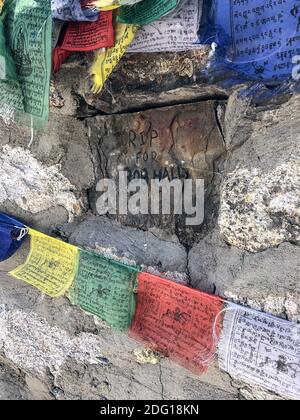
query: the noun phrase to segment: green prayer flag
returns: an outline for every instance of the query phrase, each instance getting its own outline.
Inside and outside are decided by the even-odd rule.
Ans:
[[[11,79],[16,80],[17,76],[16,74],[14,62],[10,53],[10,51],[8,47],[7,49],[6,42],[4,33],[4,29],[2,17],[0,19],[0,80],[2,80]]]
[[[14,77],[12,66],[7,67],[5,80],[1,77],[0,84],[1,93],[0,104],[0,115],[25,123],[30,123],[36,128],[42,127],[48,119],[49,109],[49,92],[51,69],[51,39],[52,29],[51,0],[6,0],[1,17],[4,29],[5,45],[1,41],[0,48],[6,55],[10,55],[14,63],[16,77]]]
[[[135,292],[137,285],[137,276],[138,270],[136,267],[128,266],[106,258],[98,254],[80,250],[78,268],[77,274],[73,285],[69,293],[69,296],[72,303],[104,320],[112,327],[119,330],[127,330],[131,325],[135,311],[136,300],[135,299]]]
[[[129,24],[145,25],[149,24],[165,15],[173,10],[178,4],[180,0],[144,0],[140,2],[131,6],[123,6],[119,9],[118,22]]]

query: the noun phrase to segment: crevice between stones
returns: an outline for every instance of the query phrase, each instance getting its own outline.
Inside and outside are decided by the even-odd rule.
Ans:
[[[88,104],[82,96],[77,93],[73,93],[78,103],[77,113],[79,113],[74,117],[80,120],[84,120],[98,116],[108,116],[112,115],[115,116],[119,116],[141,112],[147,111],[149,110],[165,108],[173,106],[181,106],[203,102],[214,101],[227,101],[229,97],[225,94],[219,94],[203,96],[197,98],[180,101],[172,101],[161,103],[154,103],[150,105],[128,108],[128,109],[121,112],[105,112],[92,106]],[[224,139],[223,132],[221,126],[219,126],[222,136]],[[215,120],[219,121],[218,116]],[[83,110],[86,109],[86,111]]]

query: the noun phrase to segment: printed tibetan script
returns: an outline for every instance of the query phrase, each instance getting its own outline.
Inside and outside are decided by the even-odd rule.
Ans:
[[[138,289],[136,314],[130,332],[131,336],[165,355],[195,373],[201,373],[205,372],[214,359],[217,341],[221,326],[221,314],[223,307],[223,300],[217,297],[205,294],[187,287],[147,273],[138,273]]]
[[[282,77],[287,78],[291,77],[293,66],[293,57],[300,55],[300,2],[288,0],[231,0],[216,3],[216,22],[217,28],[224,28],[226,34],[230,40],[231,45],[227,52],[227,60],[232,63],[240,66],[241,70],[253,77],[265,79],[277,77]],[[220,31],[218,39],[226,39],[224,35]]]
[[[75,277],[77,267],[78,249],[74,246],[68,244],[56,239],[52,238],[34,230],[30,230],[31,249],[26,262],[21,266],[10,272],[10,275],[35,287],[51,297],[59,297],[64,295],[70,287]]]
[[[133,42],[129,47],[128,52],[156,52],[183,51],[199,47],[196,43],[199,24],[202,12],[202,0],[184,0],[180,8],[176,10],[162,19],[154,22],[151,24],[143,26],[138,32]]]
[[[234,378],[263,387],[280,395],[294,399],[300,399],[300,325],[285,321],[263,313],[238,306],[230,304],[224,318],[223,329],[219,345],[219,362],[220,368],[226,371]]]
[[[135,267],[126,266],[112,260],[109,260],[95,253],[80,250],[77,276],[69,295],[72,303],[79,306],[86,311],[98,316],[105,321],[111,326],[119,330],[125,330],[130,326],[135,310],[135,294],[137,270]]]

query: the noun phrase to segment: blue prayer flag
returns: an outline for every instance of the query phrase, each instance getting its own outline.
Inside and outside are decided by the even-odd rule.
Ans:
[[[96,8],[92,7],[83,7],[80,0],[51,0],[52,14],[53,18],[65,21],[94,21],[98,20],[99,12]]]
[[[287,80],[298,81],[300,76],[300,0],[207,0],[203,15],[201,29],[201,43],[212,44],[215,51],[210,66],[211,73],[217,73],[226,69],[228,73],[228,78],[237,78],[241,80],[252,80],[273,83],[279,83]]]
[[[26,226],[22,223],[11,217],[3,213],[0,213],[0,262],[5,260],[9,258],[18,250],[22,243],[27,233]]]

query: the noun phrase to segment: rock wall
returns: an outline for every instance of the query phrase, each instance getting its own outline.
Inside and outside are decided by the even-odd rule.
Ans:
[[[163,274],[169,278],[290,320],[300,321],[299,188],[300,180],[298,119],[300,98],[297,94],[265,101],[245,96],[243,85],[229,92],[209,84],[198,74],[207,61],[207,49],[180,54],[140,55],[128,54],[113,74],[100,96],[91,95],[86,72],[89,55],[80,55],[68,62],[51,82],[51,116],[44,133],[36,133],[30,146],[30,130],[0,122],[0,209],[21,218],[33,227],[73,243],[141,264],[149,271]],[[6,273],[25,259],[28,252],[28,243],[22,251],[0,266],[0,399],[236,399],[279,399],[276,395],[236,382],[213,366],[206,375],[197,377],[158,355],[143,351],[140,345],[123,335],[111,330],[99,320],[70,305],[67,299],[50,299],[28,286],[8,277]],[[114,218],[96,215],[96,183],[105,176],[115,177],[116,167],[171,178],[184,178],[187,174],[205,179],[205,220],[199,229],[187,229],[178,218],[126,217],[118,215]]]

